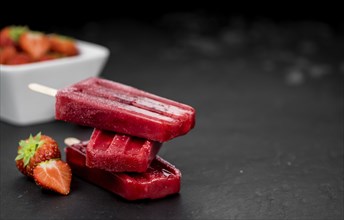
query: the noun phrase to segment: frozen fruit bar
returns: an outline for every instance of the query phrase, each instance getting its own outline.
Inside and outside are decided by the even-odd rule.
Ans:
[[[190,106],[151,94],[126,85],[111,81],[94,77],[85,80],[58,91],[56,95],[56,119],[105,130],[107,130],[156,141],[163,142],[167,141],[178,136],[183,135],[190,131],[195,125],[195,110]]]
[[[145,172],[158,152],[162,144],[159,142],[149,140],[116,133],[97,129],[94,129],[86,151],[86,163],[87,167],[104,169],[109,171],[118,172]]]
[[[172,165],[158,156],[153,160],[148,170],[144,173],[119,173],[111,172],[95,168],[90,168],[86,166],[86,148],[87,142],[82,142],[82,143],[69,146],[65,148],[67,163],[71,166],[73,174],[114,193],[128,200],[151,199],[163,198],[169,195],[178,193],[180,191],[181,175],[180,171]]]

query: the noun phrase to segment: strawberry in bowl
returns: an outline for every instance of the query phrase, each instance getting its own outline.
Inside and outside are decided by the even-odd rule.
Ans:
[[[32,31],[28,27],[18,26],[8,26],[0,30],[0,119],[9,123],[19,125],[27,125],[40,123],[54,120],[54,108],[53,100],[31,91],[28,88],[28,84],[35,82],[53,87],[59,89],[75,83],[89,77],[99,76],[111,52],[103,46],[78,40],[57,34],[45,34],[44,32]],[[39,108],[36,107],[39,102]]]
[[[5,65],[15,65],[32,63],[37,62],[44,61],[66,57],[75,56],[79,54],[79,50],[76,41],[72,38],[55,34],[50,34],[48,35],[42,32],[34,31],[30,30],[28,27],[20,26],[8,26],[0,30],[0,57],[4,57],[0,59],[0,64]],[[12,56],[8,56],[10,49]],[[51,56],[52,53],[55,56]]]

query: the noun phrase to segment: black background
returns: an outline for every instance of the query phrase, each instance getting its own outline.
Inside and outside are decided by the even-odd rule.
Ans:
[[[278,22],[303,21],[318,21],[327,23],[337,29],[342,29],[344,18],[339,5],[334,3],[318,3],[312,2],[312,4],[292,1],[275,3],[267,2],[261,2],[257,3],[253,2],[230,2],[230,4],[221,1],[203,2],[182,2],[177,1],[163,2],[116,2],[110,3],[106,1],[98,1],[95,3],[90,3],[76,4],[69,1],[59,1],[59,3],[50,3],[46,2],[42,3],[24,2],[19,3],[13,2],[3,2],[2,7],[0,25],[16,24],[29,25],[39,29],[42,28],[48,29],[53,26],[64,27],[75,27],[90,22],[99,22],[111,19],[119,20],[124,19],[131,19],[152,24],[159,20],[167,14],[174,13],[201,13],[207,16],[220,18],[224,18],[241,16],[250,21],[254,21],[261,18],[272,20]]]

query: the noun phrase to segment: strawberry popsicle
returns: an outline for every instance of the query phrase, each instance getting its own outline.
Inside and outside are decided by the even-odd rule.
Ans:
[[[159,150],[162,144],[161,143],[144,139],[121,134],[117,134],[113,132],[96,129],[94,129],[87,147],[86,154],[86,165],[89,167],[102,169],[114,172],[145,172],[148,168],[151,162],[155,157]]]
[[[94,77],[92,77],[60,90],[56,93],[56,119],[105,130],[107,130],[160,142],[164,142],[187,133],[195,126],[195,109],[187,105],[154,95],[149,93],[126,85],[111,81]]]
[[[145,173],[119,173],[111,172],[95,168],[90,168],[86,166],[86,146],[88,142],[80,142],[82,143],[72,145],[65,148],[67,162],[70,166],[74,175],[78,176],[92,183],[116,194],[128,200],[150,199],[154,199],[166,197],[166,196],[178,193],[180,190],[181,174],[179,170],[169,163],[158,156],[153,160],[150,166]]]

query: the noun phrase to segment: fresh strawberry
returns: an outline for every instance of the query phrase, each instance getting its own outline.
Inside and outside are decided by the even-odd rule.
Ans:
[[[15,65],[31,63],[32,62],[32,58],[30,56],[25,53],[16,53],[16,54],[6,60],[6,64],[9,65]]]
[[[15,44],[15,42],[11,39],[10,34],[10,28],[8,27],[4,28],[3,28],[0,33],[0,46],[4,47],[7,46],[14,46]]]
[[[19,44],[22,49],[26,52],[35,60],[39,59],[45,54],[46,54],[50,47],[50,43],[48,37],[42,33],[30,31],[31,32],[26,32],[20,36],[19,40]]]
[[[41,61],[45,61],[52,60],[64,57],[65,55],[58,53],[48,53],[44,55],[38,60]]]
[[[56,158],[61,158],[61,154],[57,144],[55,140],[50,137],[45,135],[41,135],[39,132],[34,138],[31,134],[28,139],[19,141],[18,154],[15,159],[17,168],[25,175],[29,177],[33,177],[33,171],[37,164],[43,161]]]
[[[56,52],[64,54],[68,56],[78,55],[78,50],[75,43],[74,39],[60,35],[52,34],[53,35],[49,35],[50,44],[51,46],[51,50]]]
[[[72,176],[72,172],[70,166],[65,162],[59,159],[52,159],[44,162],[39,163],[36,167],[33,172],[33,176],[36,183],[38,185],[45,189],[48,189],[59,193],[64,195],[68,195],[70,191],[70,187]]]
[[[14,56],[15,56],[17,52],[16,51],[15,47],[11,46],[7,46],[3,48],[0,48],[0,64],[6,64],[8,60],[9,60]]]
[[[28,29],[27,27],[19,26],[10,26],[3,28],[0,32],[0,45],[1,47],[10,46],[15,46],[18,41],[19,38],[23,33],[28,31]]]

